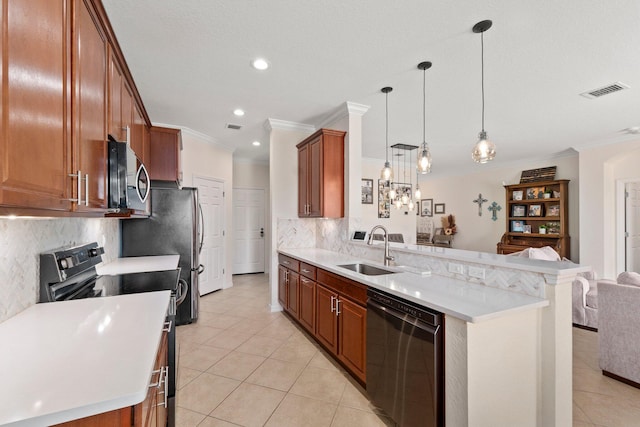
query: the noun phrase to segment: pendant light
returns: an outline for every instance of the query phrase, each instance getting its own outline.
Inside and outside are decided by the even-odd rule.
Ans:
[[[431,169],[432,160],[429,148],[426,139],[426,70],[432,66],[432,62],[427,61],[419,63],[417,67],[423,71],[423,141],[418,154],[417,169],[420,174],[425,174],[430,173]],[[419,191],[417,187],[416,192]]]
[[[385,87],[381,89],[381,92],[385,93],[386,98],[385,99],[385,104],[386,118],[385,123],[386,133],[385,137],[386,145],[386,160],[383,168],[381,171],[381,179],[387,181],[391,181],[393,178],[393,171],[389,162],[388,157],[388,93],[394,90],[390,87]]]
[[[482,93],[482,129],[478,137],[479,139],[472,152],[472,158],[475,162],[483,164],[494,159],[496,152],[496,147],[490,140],[489,142],[484,126],[485,107],[484,106],[484,45],[483,41],[484,33],[492,27],[492,20],[484,20],[474,25],[473,32],[481,34],[481,71]]]

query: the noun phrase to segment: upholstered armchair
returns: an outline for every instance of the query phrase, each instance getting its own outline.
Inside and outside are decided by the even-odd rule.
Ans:
[[[636,387],[640,387],[640,274],[632,272],[620,273],[617,279],[617,283],[598,283],[598,300],[599,321],[598,333],[600,352],[600,367],[605,375],[627,382],[633,383]]]
[[[572,320],[573,324],[593,329],[598,329],[598,290],[601,283],[615,283],[615,281],[604,279],[598,280],[595,271],[581,273],[575,278],[572,284]]]

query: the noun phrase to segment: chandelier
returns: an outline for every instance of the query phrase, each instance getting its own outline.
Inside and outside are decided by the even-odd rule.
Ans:
[[[411,168],[415,166],[413,159],[413,150],[419,149],[418,145],[396,144],[391,146],[392,152],[392,157],[396,162],[396,177],[397,181],[391,181],[389,194],[390,202],[395,205],[398,210],[405,208],[412,212],[416,205],[414,198],[412,191],[413,184],[412,179],[414,172]]]

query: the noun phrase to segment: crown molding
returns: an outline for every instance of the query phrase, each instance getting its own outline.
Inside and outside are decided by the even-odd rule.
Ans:
[[[370,108],[370,106],[365,105],[352,102],[345,102],[338,107],[332,112],[327,115],[321,122],[318,128],[322,128],[333,123],[350,115],[363,116]]]
[[[288,121],[276,119],[268,118],[264,124],[264,128],[268,131],[276,130],[295,131],[299,132],[312,133],[316,130],[315,126],[307,124]]]
[[[204,141],[213,145],[219,148],[227,150],[233,153],[236,149],[235,147],[231,147],[227,145],[221,143],[214,138],[208,135],[198,131],[192,129],[188,127],[162,123],[153,123],[153,126],[165,127],[167,128],[180,129],[183,133]]]

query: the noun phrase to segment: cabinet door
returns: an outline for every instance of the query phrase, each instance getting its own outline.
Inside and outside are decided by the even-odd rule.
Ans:
[[[308,207],[309,189],[308,181],[309,183],[309,164],[308,160],[309,154],[309,146],[308,144],[298,149],[298,217],[304,217],[308,216],[307,205]]]
[[[332,309],[337,298],[337,294],[329,289],[317,283],[316,288],[316,338],[336,355],[337,353],[338,343],[337,338],[338,330],[337,317]]]
[[[314,281],[300,275],[299,294],[299,319],[301,324],[311,333],[315,333],[315,289],[316,285]]]
[[[290,313],[295,317],[299,317],[299,274],[289,270],[288,286],[287,291],[287,304],[288,302],[287,308]]]
[[[365,376],[366,364],[366,309],[341,296],[338,306],[339,332],[338,358],[358,376],[362,381],[366,380]]]
[[[71,210],[70,193],[71,181],[67,174],[71,170],[70,133],[70,34],[69,27],[70,13],[65,0],[35,0],[31,1],[4,1],[0,7],[2,39],[2,54],[0,58],[2,81],[0,88],[1,109],[0,134],[0,205],[61,210]]]
[[[107,206],[106,194],[107,122],[106,90],[107,74],[107,41],[94,12],[87,0],[75,0],[73,54],[74,73],[73,88],[73,116],[74,172],[81,171],[84,179],[79,186],[81,193],[81,203],[77,203],[77,211],[87,211],[104,210]],[[78,183],[75,177],[73,183]]]
[[[109,62],[109,82],[108,101],[109,107],[108,122],[108,134],[113,136],[118,141],[125,141],[126,135],[123,130],[122,117],[122,92],[123,76],[112,48],[110,49]]]
[[[287,307],[287,269],[282,266],[278,266],[278,301],[285,311]]]
[[[157,389],[156,399],[155,422],[152,421],[151,426],[164,427],[167,425],[167,410],[165,403],[167,398],[165,394],[168,390],[168,384],[165,383],[168,381],[168,376],[165,376],[162,383],[162,386]],[[162,367],[168,368],[168,333],[164,331],[161,345],[157,356],[156,369],[160,369]]]
[[[147,142],[145,136],[145,126],[146,124],[138,107],[137,103],[133,102],[133,118],[130,135],[132,148],[142,163],[146,165],[148,162],[148,153]]]
[[[122,126],[124,130],[125,135],[123,136],[126,138],[127,128],[129,131],[129,140],[127,140],[136,154],[141,153],[142,149],[142,146],[136,147],[134,145],[133,139],[131,135],[133,131],[132,127],[133,125],[133,107],[134,101],[132,93],[128,83],[123,78],[122,91]],[[135,141],[138,142],[142,141]]]
[[[308,172],[308,192],[309,190],[308,199],[309,206],[308,211],[310,217],[321,217],[323,214],[323,205],[324,201],[323,192],[323,160],[322,137],[319,137],[308,144],[309,153]]]
[[[180,162],[181,140],[180,130],[167,128],[151,127],[150,132],[150,141],[148,170],[152,180],[174,181],[178,182],[182,180],[181,166]]]

